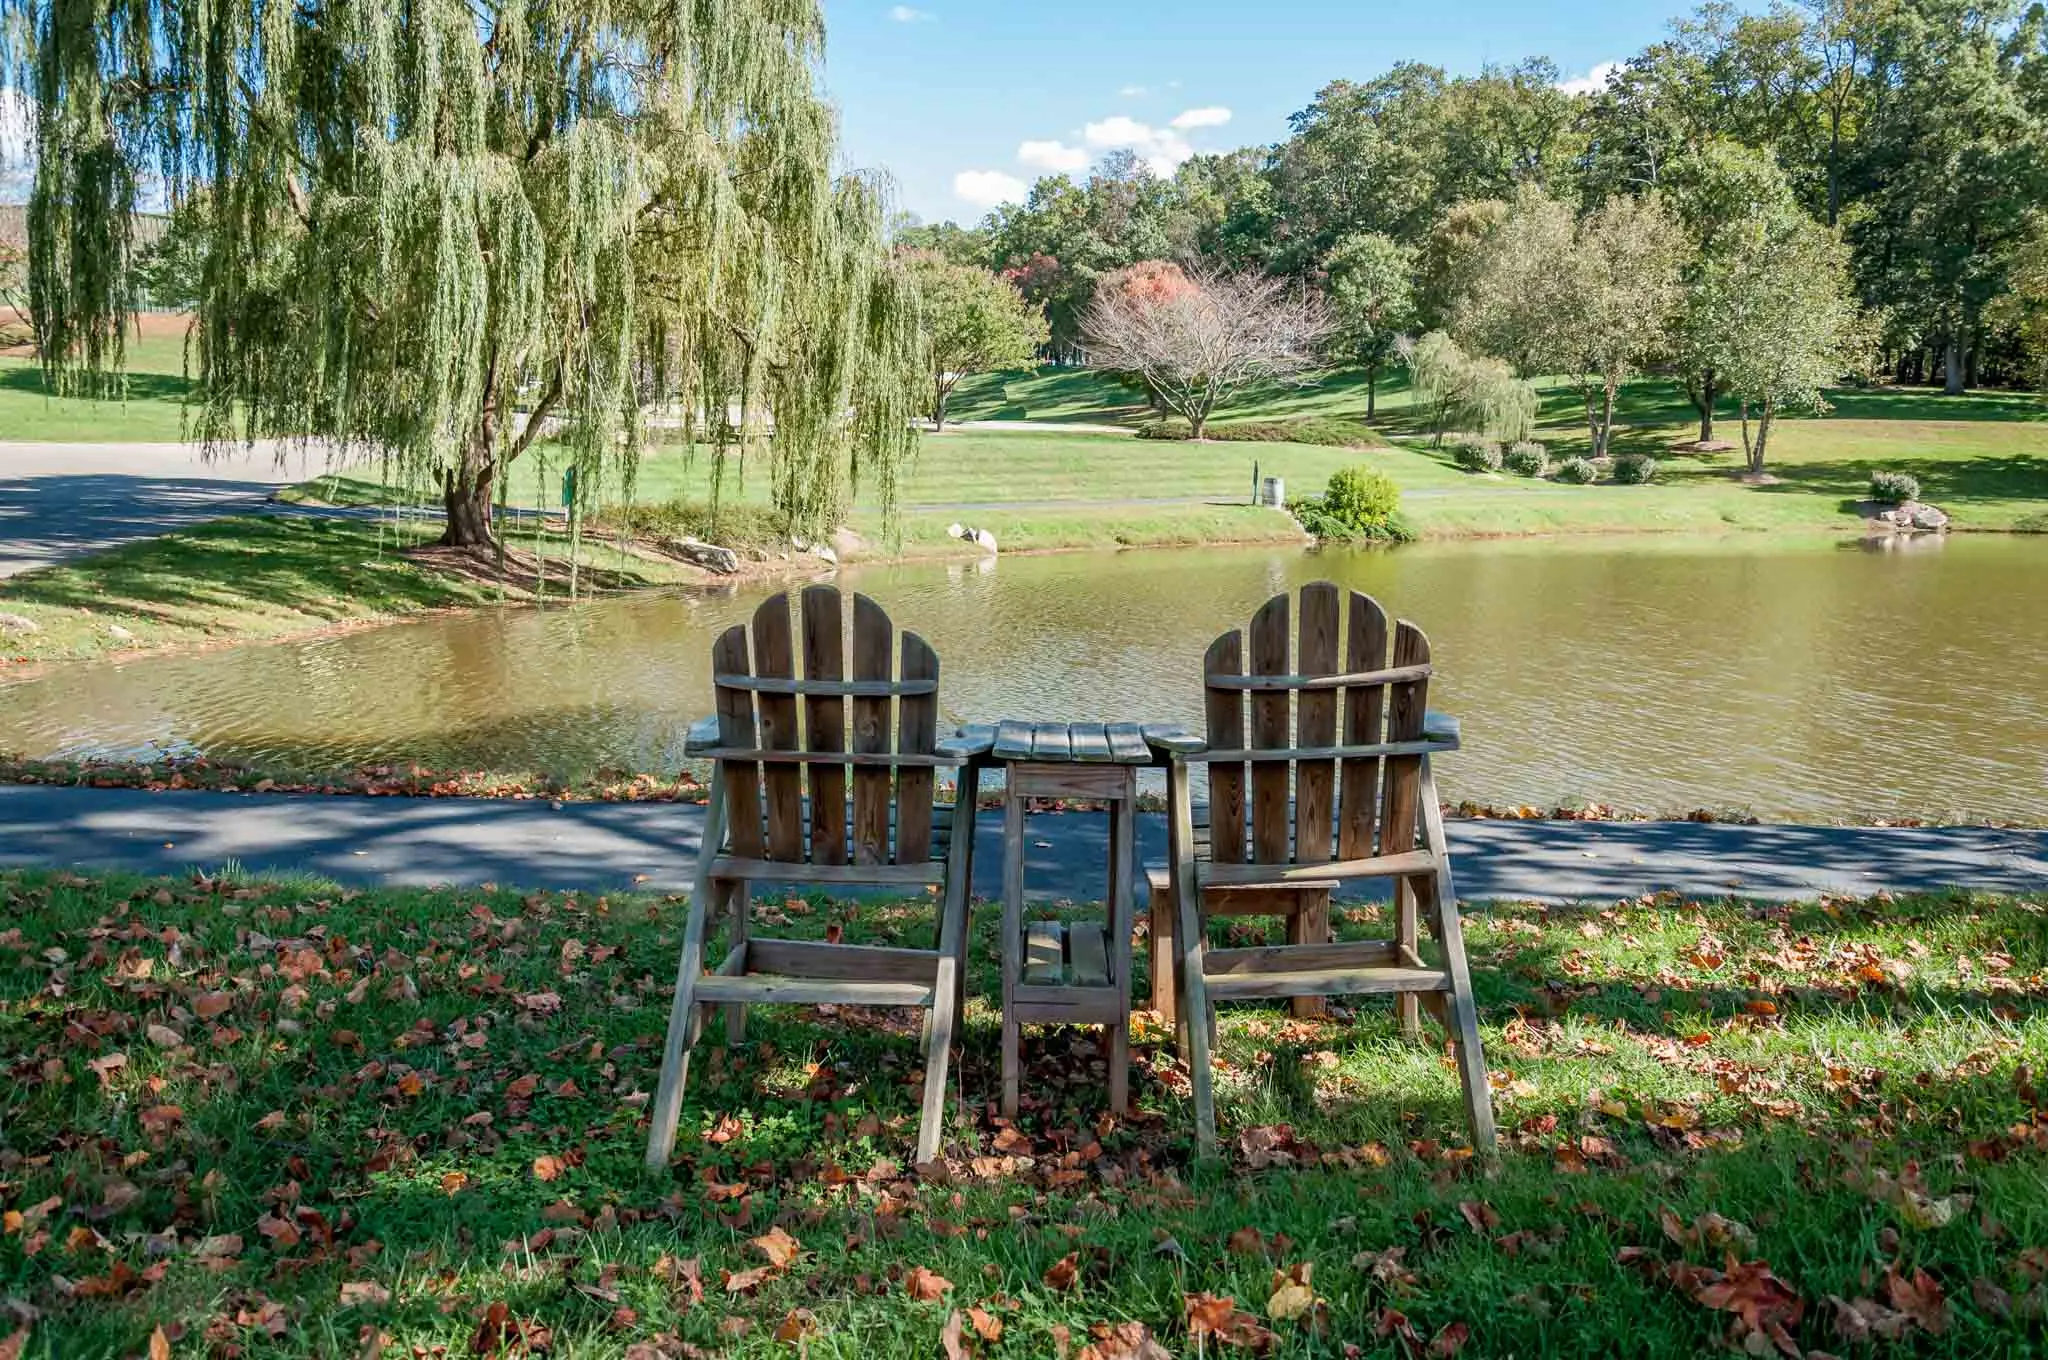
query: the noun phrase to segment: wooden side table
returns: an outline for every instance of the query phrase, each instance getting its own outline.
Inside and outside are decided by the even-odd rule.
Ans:
[[[1110,1107],[1120,1114],[1128,1109],[1132,936],[1134,901],[1137,770],[1155,762],[1139,724],[1007,722],[999,723],[989,761],[1005,766],[1004,885],[1002,928],[1002,1112],[1014,1118],[1019,1096],[1021,1025],[1029,1023],[1100,1024],[1109,1030]],[[1107,802],[1110,822],[1106,920],[1097,923],[1024,920],[1025,804],[1030,798],[1075,798]]]

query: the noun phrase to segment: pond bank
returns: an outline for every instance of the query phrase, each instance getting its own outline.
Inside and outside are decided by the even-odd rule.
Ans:
[[[367,798],[0,786],[0,864],[172,874],[235,863],[245,870],[301,871],[373,886],[493,884],[550,889],[680,891],[688,888],[703,823],[703,808],[683,803],[552,803],[530,800]],[[2048,892],[2048,831],[1970,827],[1880,828],[1642,822],[1614,823],[1454,821],[1449,826],[1461,897],[1469,901],[1611,902],[1673,892],[1689,897],[1800,900],[1822,895],[1936,891],[1951,887],[2003,892]],[[1027,887],[1037,901],[1101,899],[1107,819],[1092,813],[1044,813],[1029,818]],[[975,890],[986,898],[1000,894],[1000,815],[983,811],[977,823]],[[1164,862],[1164,818],[1146,813],[1138,823],[1142,862]]]

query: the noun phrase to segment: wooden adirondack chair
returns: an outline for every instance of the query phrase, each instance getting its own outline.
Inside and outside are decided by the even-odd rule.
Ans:
[[[779,594],[759,607],[749,628],[728,628],[713,645],[716,715],[692,726],[689,749],[715,761],[705,831],[690,901],[647,1153],[649,1167],[665,1167],[672,1151],[691,1049],[707,1005],[723,1003],[734,1040],[743,1034],[748,1002],[926,1007],[924,1096],[916,1160],[931,1161],[938,1152],[951,1046],[960,1003],[977,774],[971,758],[988,747],[987,735],[937,741],[938,658],[920,636],[904,631],[892,679],[893,625],[884,611],[864,594],[853,596],[852,679],[846,678],[841,592],[821,584],[802,591],[802,678],[795,677],[790,595]],[[779,940],[753,935],[748,920],[749,885],[756,882],[942,891],[936,948],[918,949]],[[961,771],[948,834],[934,838],[934,771],[950,766]],[[714,973],[703,973],[707,917],[716,906],[727,910],[729,952]]]
[[[1216,1139],[1210,1066],[1212,1003],[1226,999],[1394,993],[1405,1033],[1418,1033],[1417,1002],[1424,1003],[1456,1043],[1465,1110],[1476,1148],[1490,1151],[1496,1135],[1431,754],[1457,748],[1454,727],[1425,713],[1431,654],[1422,630],[1403,620],[1396,625],[1388,662],[1388,619],[1378,602],[1351,591],[1348,628],[1340,630],[1341,591],[1325,581],[1301,589],[1298,642],[1290,659],[1290,596],[1278,594],[1256,612],[1248,630],[1230,630],[1210,645],[1205,663],[1207,739],[1161,744],[1173,760],[1170,776],[1172,879],[1179,920],[1172,947],[1183,1051],[1190,1064],[1200,1144],[1212,1150]],[[1396,879],[1395,927],[1392,940],[1332,943],[1321,937],[1276,946],[1209,950],[1203,925],[1210,914],[1293,911],[1302,894],[1360,878]],[[1188,790],[1188,769],[1201,762],[1210,770],[1210,836],[1206,854],[1199,853]],[[1425,914],[1443,959],[1432,966],[1419,953],[1418,912]]]

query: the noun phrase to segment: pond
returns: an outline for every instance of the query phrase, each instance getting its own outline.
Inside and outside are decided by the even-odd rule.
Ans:
[[[1217,631],[1242,623],[1269,594],[1324,576],[1371,593],[1430,633],[1440,671],[1431,703],[1463,718],[1466,748],[1442,766],[1446,796],[1517,805],[1591,800],[1639,810],[1740,809],[1768,818],[1915,817],[2048,823],[2048,540],[1964,535],[1884,551],[1850,541],[1791,542],[1736,536],[1704,540],[1651,536],[1424,544],[1383,552],[1217,549],[1057,555],[846,570],[841,583],[869,593],[939,650],[945,720],[1048,717],[1200,720],[1200,656]],[[298,770],[409,760],[437,769],[673,769],[685,725],[708,706],[708,640],[775,587],[651,594],[570,607],[438,617],[360,633],[208,653],[62,666],[0,687],[0,750],[60,756],[192,754]]]

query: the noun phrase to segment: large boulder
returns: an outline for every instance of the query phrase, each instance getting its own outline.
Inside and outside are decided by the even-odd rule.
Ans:
[[[1950,527],[1951,519],[1948,513],[1936,506],[1918,501],[1909,501],[1877,511],[1873,517],[1874,521],[1896,531],[1915,532],[1944,532]]]
[[[39,633],[41,628],[34,620],[19,614],[8,612],[0,612],[0,633],[28,635]]]

